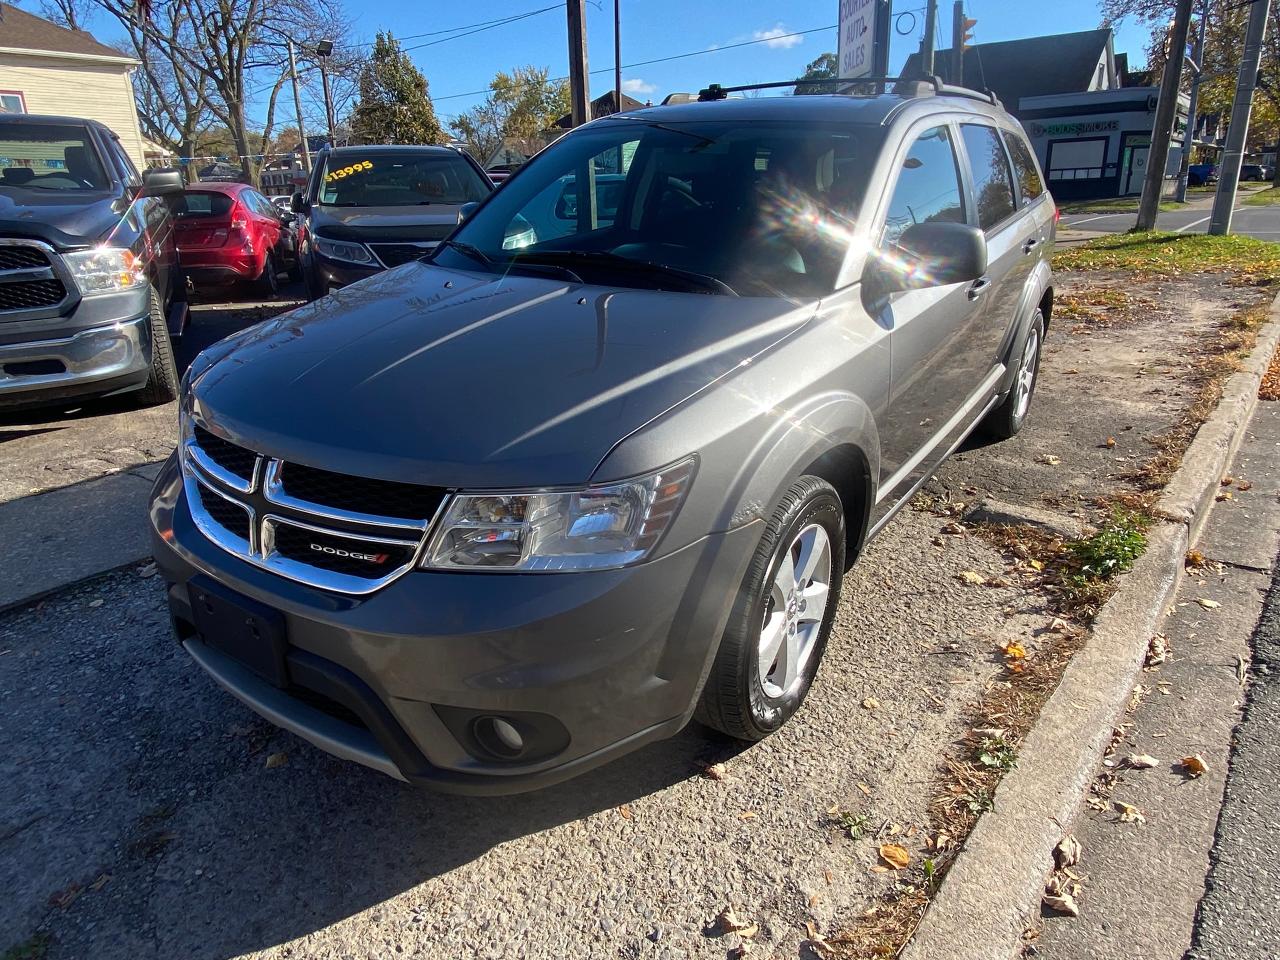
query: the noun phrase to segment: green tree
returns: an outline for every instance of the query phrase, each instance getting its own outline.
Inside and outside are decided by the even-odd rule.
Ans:
[[[483,164],[501,147],[507,145],[529,155],[545,145],[548,132],[558,119],[571,111],[567,81],[551,82],[547,69],[524,65],[508,73],[499,72],[490,85],[490,91],[485,101],[454,119],[451,125],[456,134],[472,148],[474,154]]]
[[[803,75],[800,79],[833,79],[839,76],[837,54],[827,51],[808,64]],[[830,92],[835,88],[830,84],[809,84],[797,83],[794,92],[797,95],[816,94]]]
[[[358,85],[359,97],[351,116],[352,132],[356,142],[428,144],[445,143],[446,139],[430,98],[426,79],[390,33],[378,32],[371,56],[361,71]]]

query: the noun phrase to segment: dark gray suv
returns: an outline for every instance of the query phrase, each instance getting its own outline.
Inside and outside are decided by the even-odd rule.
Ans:
[[[745,741],[765,737],[797,710],[818,670],[848,563],[972,429],[1008,438],[1027,415],[1053,294],[1048,260],[1057,214],[1020,127],[992,98],[923,82],[880,96],[821,95],[732,101],[713,88],[703,102],[637,111],[588,123],[536,157],[480,206],[426,262],[410,262],[234,336],[200,355],[183,384],[181,447],[159,475],[150,513],[179,642],[217,681],[259,713],[326,750],[412,782],[466,792],[512,792],[556,782],[680,729],[693,717]]]

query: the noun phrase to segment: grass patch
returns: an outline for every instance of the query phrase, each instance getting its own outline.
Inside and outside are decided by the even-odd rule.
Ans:
[[[1280,188],[1270,187],[1251,194],[1240,201],[1245,205],[1263,206],[1280,204]]]
[[[23,942],[12,946],[5,950],[0,960],[42,960],[46,957],[52,942],[50,936],[43,932],[38,932]]]
[[[1280,244],[1238,235],[1213,236],[1187,233],[1153,232],[1149,233],[1108,235],[1056,253],[1053,260],[1054,269],[1090,271],[1106,270],[1131,272],[1138,277],[1170,278],[1189,272],[1197,273],[1218,272],[1229,274],[1235,282],[1248,285],[1269,285],[1280,282]]]
[[[1059,573],[1058,594],[1059,603],[1064,610],[1078,616],[1092,617],[1114,590],[1113,578],[1129,570],[1147,546],[1146,530],[1152,519],[1147,515],[1116,509],[1096,534],[1065,544],[1063,563]]]
[[[1068,202],[1059,206],[1060,211],[1065,214],[1077,214],[1092,213],[1096,214],[1137,212],[1140,204],[1140,198],[1104,198],[1095,200]],[[1159,209],[1164,212],[1173,212],[1185,209],[1188,204],[1175,201],[1162,201],[1159,205]]]

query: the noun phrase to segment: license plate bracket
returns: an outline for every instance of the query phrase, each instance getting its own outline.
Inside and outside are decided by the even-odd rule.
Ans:
[[[285,658],[287,647],[284,617],[280,611],[233,591],[207,577],[196,577],[188,583],[188,590],[194,623],[199,639],[210,647],[234,659],[277,687],[286,687],[289,683]]]

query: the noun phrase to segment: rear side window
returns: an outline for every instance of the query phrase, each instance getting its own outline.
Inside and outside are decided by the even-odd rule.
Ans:
[[[176,206],[176,214],[183,219],[191,219],[205,217],[223,217],[230,213],[234,201],[229,195],[218,192],[186,192]]]
[[[887,215],[884,238],[887,243],[896,243],[904,231],[912,225],[925,222],[965,222],[960,176],[955,149],[948,128],[941,126],[926,131],[918,137],[905,158],[892,194]]]
[[[997,130],[990,126],[974,124],[962,124],[961,131],[972,171],[975,201],[980,225],[984,232],[997,226],[1015,211],[1013,180],[1003,142]]]
[[[1018,183],[1022,205],[1027,206],[1045,191],[1031,151],[1023,137],[1005,130],[1004,135]]]

